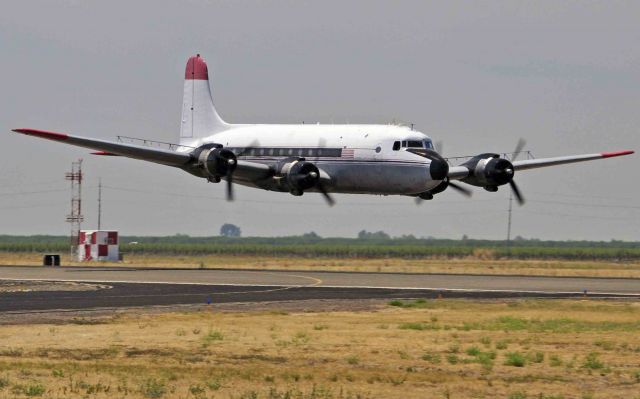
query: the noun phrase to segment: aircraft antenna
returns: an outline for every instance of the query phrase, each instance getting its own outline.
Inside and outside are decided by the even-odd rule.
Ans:
[[[83,219],[81,203],[82,203],[81,196],[82,192],[81,187],[83,178],[82,167],[82,159],[72,163],[72,171],[65,174],[65,179],[71,182],[71,211],[69,215],[67,215],[66,221],[71,224],[70,241],[70,254],[72,258],[76,258],[79,242],[79,235]]]

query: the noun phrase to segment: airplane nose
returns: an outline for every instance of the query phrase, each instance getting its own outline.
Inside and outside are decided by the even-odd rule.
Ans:
[[[448,163],[443,159],[432,159],[429,168],[429,172],[433,180],[443,180],[447,177],[449,169]]]

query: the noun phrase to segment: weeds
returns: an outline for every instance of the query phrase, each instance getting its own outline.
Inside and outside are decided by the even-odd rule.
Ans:
[[[313,327],[314,330],[319,331],[325,330],[329,328],[329,326],[325,324],[315,324]]]
[[[562,361],[558,355],[551,355],[549,358],[549,363],[551,367],[558,367],[562,366]]]
[[[163,381],[151,378],[145,381],[141,388],[141,392],[145,397],[154,399],[155,398],[159,398],[165,395],[167,391],[165,384]]]
[[[12,393],[15,395],[23,395],[29,397],[42,396],[45,392],[45,388],[43,384],[37,383],[28,383],[30,384],[23,385],[19,384],[12,387]]]
[[[389,302],[389,305],[392,306],[404,308],[424,308],[429,307],[429,305],[425,299],[418,299],[414,301],[410,301],[394,300]]]
[[[605,364],[600,360],[599,361],[598,354],[595,352],[591,352],[586,356],[582,366],[584,368],[592,370],[600,370],[605,368]]]
[[[412,322],[414,323],[403,323],[398,326],[399,329],[408,330],[415,330],[419,331],[428,330],[436,330],[440,329],[440,327],[434,324]]]
[[[441,355],[436,353],[430,352],[428,352],[422,355],[421,359],[427,361],[432,364],[440,364],[441,362]]]
[[[497,350],[503,350],[507,349],[508,345],[508,341],[506,340],[501,340],[496,342],[495,346]]]
[[[517,367],[524,367],[526,363],[526,360],[524,355],[523,355],[519,352],[510,352],[506,354],[506,356],[505,365]]]
[[[359,358],[356,356],[351,356],[346,358],[348,364],[353,365],[358,365],[359,363]]]
[[[217,341],[221,341],[225,338],[221,331],[209,330],[207,334],[202,338],[205,344],[212,343],[210,342]]]

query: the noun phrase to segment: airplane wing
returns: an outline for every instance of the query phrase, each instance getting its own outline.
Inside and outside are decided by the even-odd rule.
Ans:
[[[152,162],[172,166],[179,167],[184,166],[192,160],[191,155],[159,148],[154,148],[124,143],[88,138],[61,133],[32,129],[19,128],[21,129],[13,129],[14,132],[64,143],[96,150],[95,155],[118,155]]]
[[[602,159],[633,154],[635,152],[627,149],[626,151],[610,152],[599,153],[569,156],[565,156],[549,158],[522,160],[513,162],[513,165],[516,171],[521,170],[525,170],[544,167],[551,166],[601,159]]]
[[[547,158],[534,159],[515,161],[513,162],[513,166],[516,171],[532,169],[565,164],[581,162],[614,157],[633,154],[635,152],[627,149],[626,151],[608,152],[589,154],[566,156]],[[459,165],[461,166],[453,166],[449,168],[448,177],[452,180],[458,180],[463,179],[469,175],[469,169],[465,166]]]
[[[189,169],[194,166],[193,162],[197,160],[188,153],[118,142],[76,136],[65,133],[52,132],[33,129],[19,128],[21,129],[13,129],[14,132],[82,147],[95,150],[92,154],[106,156],[122,156],[185,169]],[[237,160],[237,168],[234,174],[236,178],[241,180],[254,181],[266,178],[270,176],[272,171],[267,165],[241,160]]]

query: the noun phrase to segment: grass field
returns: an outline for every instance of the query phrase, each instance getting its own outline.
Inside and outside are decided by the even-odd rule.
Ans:
[[[508,274],[525,275],[572,276],[627,277],[640,278],[640,261],[594,261],[483,259],[482,256],[453,259],[443,258],[439,259],[367,258],[320,258],[216,255],[200,256],[168,256],[126,255],[124,262],[114,263],[87,263],[69,262],[67,257],[63,259],[63,265],[101,266],[171,267],[180,268],[235,268],[276,270],[326,270],[339,271],[439,273]],[[14,253],[0,252],[0,265],[40,265],[43,261],[40,253]]]
[[[519,301],[477,302],[448,300],[380,302],[368,311],[290,312],[276,310],[257,312],[222,311],[214,307],[179,313],[147,314],[133,311],[104,319],[70,318],[60,324],[0,325],[0,397],[141,398],[508,398],[640,398],[640,303],[594,301]]]

